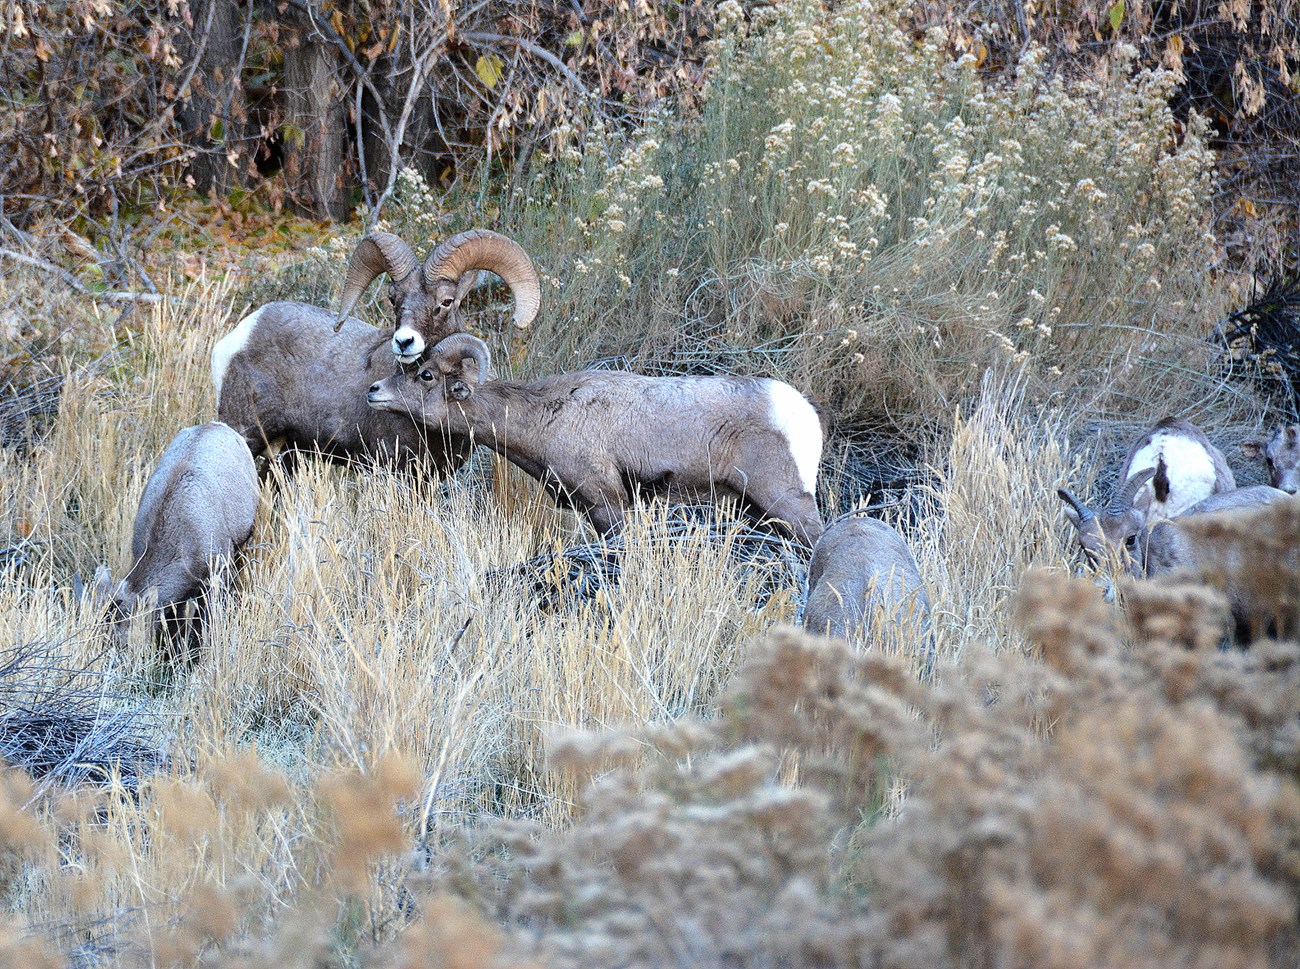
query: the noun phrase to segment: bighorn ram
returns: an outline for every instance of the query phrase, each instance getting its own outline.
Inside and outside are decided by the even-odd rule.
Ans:
[[[214,564],[228,563],[250,537],[259,498],[258,477],[252,456],[242,436],[223,423],[213,422],[180,430],[164,452],[146,484],[134,524],[132,543],[133,566],[125,579],[114,584],[106,567],[99,568],[93,593],[95,600],[109,602],[117,620],[130,615],[144,598],[152,594],[156,621],[176,618],[179,607],[206,592]]]
[[[455,468],[468,454],[468,443],[456,438],[430,438],[408,419],[367,409],[364,397],[369,385],[393,372],[394,364],[416,362],[430,344],[467,327],[459,304],[482,269],[498,274],[512,289],[515,299],[514,324],[528,327],[540,307],[540,284],[528,256],[518,244],[487,229],[462,232],[438,246],[422,266],[409,246],[393,234],[378,232],[363,238],[352,256],[337,317],[325,309],[297,302],[270,302],[247,316],[213,348],[212,369],[220,419],[242,433],[255,456],[277,442],[299,448],[316,448],[336,458],[366,457],[400,465],[427,454],[438,470]],[[389,273],[396,325],[391,337],[392,356],[385,350],[389,335],[347,315],[369,284],[381,273]]]
[[[1164,418],[1132,444],[1121,468],[1113,497],[1094,522],[1106,542],[1117,547],[1129,541],[1150,521],[1177,516],[1201,500],[1236,488],[1234,477],[1224,456],[1195,425],[1177,418]],[[1068,504],[1067,516],[1075,527],[1080,528],[1074,507],[1078,501],[1061,494]],[[1095,550],[1089,554],[1103,554]]]
[[[484,341],[461,333],[442,340],[416,372],[400,372],[372,385],[367,400],[376,410],[409,417],[437,431],[468,437],[500,454],[545,486],[555,500],[584,512],[601,534],[618,527],[637,490],[701,498],[732,494],[802,542],[812,545],[823,530],[814,495],[823,437],[816,410],[797,390],[778,380],[735,377],[651,377],[624,372],[590,371],[546,377],[527,383],[488,379],[491,355]]]
[[[1247,441],[1240,446],[1246,456],[1257,459],[1262,456],[1267,462],[1272,486],[1295,495],[1300,489],[1300,424],[1278,425],[1265,441]]]
[[[883,521],[852,516],[830,524],[815,545],[809,568],[808,581],[809,592],[802,624],[816,634],[868,641],[874,632],[871,625],[877,616],[892,626],[902,624],[917,636],[911,645],[921,651],[931,608],[915,559],[900,534]]]

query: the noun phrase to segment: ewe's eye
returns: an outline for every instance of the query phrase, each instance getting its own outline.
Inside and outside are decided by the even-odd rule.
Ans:
[[[419,373],[419,379],[425,382],[433,382],[435,378],[433,372],[429,369],[425,369]]]

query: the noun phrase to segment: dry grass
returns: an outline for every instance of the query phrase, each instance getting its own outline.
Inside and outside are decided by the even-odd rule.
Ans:
[[[804,962],[911,966],[998,965],[1012,952],[1036,965],[1275,965],[1293,907],[1294,764],[1299,763],[1291,646],[1225,657],[1209,630],[1217,601],[1154,587],[1128,590],[1142,652],[1089,584],[1034,578],[1021,625],[1012,620],[1017,589],[1035,566],[1065,572],[1072,552],[1052,493],[1081,467],[1065,433],[1026,404],[1022,379],[990,372],[978,400],[927,458],[932,484],[894,512],[919,561],[934,607],[937,682],[918,682],[914,656],[846,650],[768,629],[795,617],[801,590],[782,557],[754,561],[750,526],[727,513],[700,520],[649,507],[626,530],[615,582],[565,600],[560,550],[589,538],[583,525],[486,457],[445,484],[308,461],[270,485],[243,575],[218,601],[193,669],[161,678],[155,644],[139,627],[114,640],[69,595],[70,572],[125,565],[132,517],[147,472],[174,428],[211,415],[205,350],[229,324],[227,291],[215,286],[157,306],[106,376],[69,375],[54,433],[22,459],[6,457],[0,483],[37,543],[0,586],[0,618],[17,642],[56,643],[32,685],[94,692],[107,712],[144,711],[171,767],[134,793],[123,781],[76,790],[7,773],[0,812],[0,865],[16,920],[0,951],[13,965],[40,965],[37,948],[102,966],[282,964],[414,966],[452,952],[478,953],[469,964],[632,965]],[[504,580],[512,565],[555,561],[542,601],[535,583]],[[1268,526],[1279,555],[1294,554],[1294,520]]]

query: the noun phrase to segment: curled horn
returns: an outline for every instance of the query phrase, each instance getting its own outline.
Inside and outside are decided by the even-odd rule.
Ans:
[[[491,362],[490,350],[484,341],[469,334],[459,333],[443,338],[432,350],[431,356],[459,363],[468,358],[472,358],[478,366],[477,383],[481,384],[487,381]]]
[[[540,282],[530,259],[522,246],[503,235],[486,229],[475,229],[459,233],[441,244],[431,253],[423,268],[424,288],[429,289],[440,280],[455,282],[470,270],[487,270],[493,272],[509,285],[512,291],[515,305],[512,322],[518,328],[527,328],[539,313],[541,298]]]
[[[334,330],[338,332],[346,318],[368,286],[380,275],[387,272],[395,283],[401,283],[420,265],[417,256],[408,244],[398,236],[387,232],[375,232],[363,237],[352,254],[339,305],[338,317]]]
[[[1109,515],[1122,516],[1130,510],[1138,493],[1156,474],[1156,468],[1149,468],[1131,475],[1121,489],[1116,492],[1106,510]]]
[[[1089,525],[1096,518],[1096,514],[1090,509],[1085,506],[1069,491],[1062,488],[1057,493],[1060,498],[1073,508],[1079,518],[1080,527]]]

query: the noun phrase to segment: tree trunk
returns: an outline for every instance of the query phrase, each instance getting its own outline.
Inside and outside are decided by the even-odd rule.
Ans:
[[[243,35],[241,12],[237,0],[196,0],[193,6],[194,26],[185,59],[186,67],[198,60],[189,87],[189,96],[178,117],[185,140],[198,152],[188,166],[198,191],[226,195],[233,186],[245,184],[253,146],[247,135],[247,113],[241,82]]]
[[[288,196],[295,208],[316,218],[342,220],[348,216],[347,193],[348,133],[344,94],[331,69],[331,51],[299,35],[298,42],[285,50],[284,73],[285,122],[281,129],[281,141]]]

